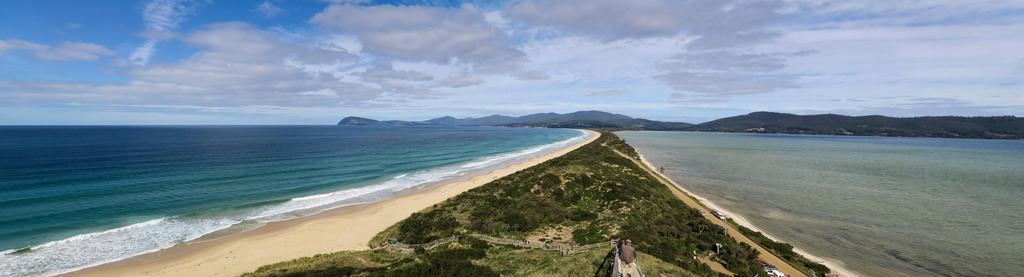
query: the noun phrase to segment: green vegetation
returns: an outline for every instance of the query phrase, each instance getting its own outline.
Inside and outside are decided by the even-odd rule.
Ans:
[[[640,156],[638,152],[634,148],[629,145],[622,139],[616,136],[611,137],[604,142],[604,145],[620,152],[635,159],[639,160]]]
[[[969,138],[1008,139],[1024,139],[1024,118],[1009,116],[985,117],[964,117],[952,116],[897,118],[881,116],[847,116],[831,114],[813,115],[800,115],[766,112],[757,112],[746,115],[725,118],[689,127],[688,130],[698,131],[808,134],[874,136]]]
[[[321,254],[310,257],[306,257],[270,265],[266,265],[259,268],[254,272],[245,274],[243,276],[344,276],[352,275],[358,272],[371,271],[382,267],[386,267],[403,259],[404,255],[380,251],[343,251],[327,254]]]
[[[761,233],[750,229],[736,223],[730,218],[728,222],[739,229],[744,235],[770,252],[785,260],[798,269],[812,276],[816,273],[818,277],[830,272],[829,268],[819,263],[813,262],[793,251],[793,246],[787,243],[775,241],[767,237]]]
[[[697,210],[688,207],[665,186],[633,162],[612,150],[636,156],[636,151],[612,133],[604,133],[598,140],[563,156],[485,184],[411,216],[377,235],[371,243],[375,245],[392,238],[408,244],[424,243],[441,238],[475,233],[503,237],[582,245],[624,238],[632,239],[641,255],[639,260],[647,275],[721,276],[693,257],[694,252],[700,255],[714,251],[716,243],[722,243],[722,252],[714,258],[738,276],[766,275],[757,260],[758,252],[746,244],[737,242],[725,234],[724,229],[703,218]],[[251,276],[328,275],[387,276],[408,276],[421,274],[458,276],[465,272],[475,276],[510,275],[573,276],[595,274],[606,268],[610,248],[599,248],[565,257],[554,251],[489,245],[463,236],[461,240],[432,250],[406,255],[370,251],[327,254],[263,267]]]
[[[313,256],[261,267],[257,271],[242,275],[249,277],[284,276],[521,276],[592,276],[599,272],[605,272],[610,264],[610,248],[594,249],[573,255],[563,256],[556,252],[552,251],[501,246],[491,246],[478,240],[464,238],[459,241],[429,252],[409,255],[378,251],[349,251]],[[652,256],[640,253],[638,260],[642,262],[644,272],[650,276],[695,276],[674,265],[660,260]]]
[[[744,276],[751,276],[762,269],[756,262],[757,252],[747,245],[737,243],[722,232],[720,227],[702,218],[698,211],[688,207],[674,196],[670,190],[631,161],[616,154],[610,149],[617,149],[630,155],[637,155],[635,151],[614,134],[606,133],[596,141],[566,155],[494,181],[488,184],[459,195],[427,211],[416,213],[379,236],[379,242],[391,237],[406,243],[422,243],[456,234],[476,233],[515,238],[543,237],[547,234],[572,234],[549,238],[555,242],[586,244],[622,237],[634,239],[641,251],[701,275],[714,275],[706,265],[692,260],[693,252],[704,253],[712,250],[716,242],[724,244],[725,251],[718,257],[725,261],[727,269]]]
[[[566,256],[561,255],[556,252],[533,249],[523,249],[511,247],[492,246],[487,253],[487,258],[478,261],[479,264],[487,266],[504,276],[594,276],[599,272],[605,272],[610,265],[611,255],[610,248],[601,248]],[[641,252],[637,259],[641,263],[644,273],[650,276],[693,276],[695,275],[676,266]]]
[[[423,251],[414,255],[409,256],[379,251],[340,252],[303,258],[295,260],[261,267],[253,273],[244,274],[243,276],[397,276],[500,276],[488,267],[474,264],[473,261],[478,260],[486,256],[488,245],[483,241],[468,239],[459,242],[468,242],[469,246],[455,243],[444,249],[427,252]]]

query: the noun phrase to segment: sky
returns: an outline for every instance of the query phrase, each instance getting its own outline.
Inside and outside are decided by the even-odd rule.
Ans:
[[[37,0],[0,2],[0,125],[331,124],[348,115],[385,119],[420,120],[447,115],[462,117],[598,110],[657,120],[697,123],[757,111],[821,114],[912,116],[939,115],[991,116],[1008,115],[1024,116],[1024,0],[942,0],[871,0],[849,1],[797,0],[678,0],[349,1],[285,0],[249,1],[199,0],[65,1]]]

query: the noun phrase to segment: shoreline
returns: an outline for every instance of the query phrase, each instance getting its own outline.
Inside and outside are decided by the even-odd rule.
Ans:
[[[655,172],[665,179],[671,182],[677,188],[687,194],[694,199],[700,204],[710,208],[724,212],[737,224],[752,230],[762,233],[765,237],[778,242],[786,242],[762,230],[752,223],[741,216],[728,210],[722,208],[706,198],[698,195],[687,189],[665,174],[659,172]],[[863,276],[843,266],[842,262],[835,259],[825,258],[811,254],[795,246],[793,248],[794,252],[803,256],[812,261],[820,263],[828,267],[835,273],[845,277],[856,276]],[[650,162],[638,151],[640,161],[650,168],[659,168]]]
[[[367,203],[359,203],[327,210],[313,215],[281,221],[268,222],[256,228],[211,239],[201,238],[160,250],[109,263],[84,268],[66,273],[60,276],[183,276],[234,276],[255,270],[261,266],[313,255],[349,250],[369,250],[368,243],[376,234],[414,213],[471,189],[508,175],[563,155],[595,140],[600,134],[589,130],[580,130],[583,134],[580,140],[558,149],[490,169],[443,181],[418,185],[398,192],[391,197]]]

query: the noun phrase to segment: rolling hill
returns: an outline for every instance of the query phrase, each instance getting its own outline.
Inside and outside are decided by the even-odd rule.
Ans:
[[[550,113],[539,113],[516,117],[499,115],[471,118],[458,118],[447,116],[421,121],[381,121],[359,117],[346,117],[336,124],[343,126],[495,126],[563,128],[616,128],[632,130],[725,132],[804,134],[870,136],[916,137],[1007,139],[1024,139],[1024,118],[1009,116],[979,117],[945,116],[910,117],[904,118],[875,115],[865,116],[851,116],[832,114],[804,115],[770,112],[758,112],[719,119],[695,125],[687,123],[657,121],[598,111],[580,111],[566,114]]]
[[[916,137],[967,138],[1004,139],[1024,139],[1024,118],[1009,116],[982,117],[938,116],[900,118],[875,115],[869,116],[848,116],[832,114],[807,115],[767,112],[756,112],[745,115],[724,118],[692,126],[686,129],[690,131],[807,134],[840,135]]]
[[[431,125],[452,126],[500,126],[523,127],[574,128],[617,128],[637,130],[683,130],[693,125],[688,123],[657,121],[630,117],[625,115],[596,111],[580,111],[566,114],[550,113],[539,113],[516,117],[497,115],[473,118],[458,118],[447,116],[421,121],[381,121],[358,117],[347,117],[339,121],[337,125],[346,126],[427,126]]]

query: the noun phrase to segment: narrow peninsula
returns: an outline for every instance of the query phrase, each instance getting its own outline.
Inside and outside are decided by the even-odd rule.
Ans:
[[[713,216],[711,210],[678,188],[669,180],[640,160],[636,151],[613,133],[603,132],[598,139],[567,154],[490,182],[420,211],[378,233],[366,246],[369,250],[329,253],[264,266],[244,276],[521,276],[606,276],[617,269],[612,240],[630,239],[638,253],[636,261],[645,276],[767,276],[781,272],[788,276],[827,276],[829,268],[796,254],[788,244],[772,241],[758,233]]]

